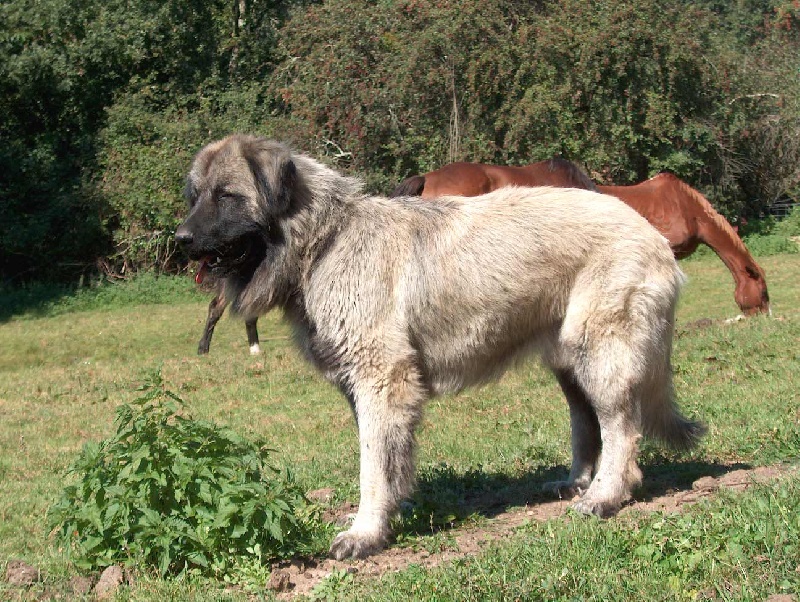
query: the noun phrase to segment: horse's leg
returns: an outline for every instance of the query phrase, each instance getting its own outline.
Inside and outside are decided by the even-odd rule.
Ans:
[[[260,354],[259,338],[257,328],[257,318],[245,321],[245,324],[250,352],[251,355],[256,355]]]
[[[203,334],[198,345],[198,355],[208,354],[213,331],[216,325],[223,314],[228,303],[220,291],[212,300],[209,305],[207,320]]]

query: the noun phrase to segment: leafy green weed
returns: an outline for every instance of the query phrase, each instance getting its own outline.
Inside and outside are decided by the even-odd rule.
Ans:
[[[267,464],[269,451],[261,442],[249,442],[228,429],[182,415],[183,400],[165,388],[158,372],[141,388],[142,396],[117,408],[116,432],[103,442],[85,444],[82,453],[67,474],[76,481],[68,485],[49,513],[49,525],[74,556],[77,566],[88,569],[118,563],[142,562],[156,567],[162,576],[190,569],[222,575],[245,558],[260,560],[311,552],[315,531],[320,525],[315,511],[287,470],[285,474]]]

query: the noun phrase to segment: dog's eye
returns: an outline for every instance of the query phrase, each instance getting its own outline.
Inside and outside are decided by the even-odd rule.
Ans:
[[[221,203],[230,203],[235,202],[239,199],[236,195],[225,193],[218,195],[218,202]]]

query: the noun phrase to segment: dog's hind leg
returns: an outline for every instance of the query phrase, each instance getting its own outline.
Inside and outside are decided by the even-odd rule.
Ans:
[[[561,498],[571,498],[576,495],[583,495],[589,487],[592,480],[592,476],[601,450],[601,438],[600,427],[597,416],[585,392],[577,382],[571,370],[555,370],[555,375],[568,401],[571,425],[572,466],[567,481],[546,482],[542,489],[556,494]]]
[[[559,334],[559,350],[557,366],[570,371],[574,378],[574,386],[583,394],[581,398],[589,404],[596,418],[602,449],[589,486],[573,507],[579,512],[606,517],[615,514],[641,481],[642,474],[637,464],[638,446],[642,431],[642,397],[645,383],[653,365],[662,361],[669,348],[663,344],[664,329],[658,327],[658,315],[665,315],[664,308],[656,304],[644,304],[649,298],[639,294],[636,287],[592,289],[591,283],[574,296]],[[580,440],[587,435],[580,419],[576,422],[572,410],[576,404],[568,381],[564,392],[573,396],[570,404],[573,426],[573,441],[577,446],[588,445],[590,450],[596,450],[596,441]],[[574,470],[576,478],[585,477],[589,461],[588,455]],[[597,429],[588,431],[596,436]]]
[[[587,491],[572,507],[579,512],[604,517],[615,515],[623,503],[630,498],[632,490],[641,483],[642,474],[637,464],[638,442],[641,436],[637,424],[638,420],[634,410],[635,403],[625,403],[598,413],[598,418],[602,439],[602,452],[596,473]]]
[[[615,514],[620,508],[623,502],[630,498],[632,490],[641,483],[642,474],[637,464],[638,444],[641,434],[641,359],[635,347],[629,346],[629,338],[615,335],[597,336],[593,344],[587,344],[575,369],[576,381],[583,390],[596,415],[602,443],[602,450],[594,477],[585,493],[573,506],[578,512],[606,517]]]
[[[356,378],[350,388],[358,427],[360,447],[360,502],[358,511],[350,529],[338,535],[331,544],[330,555],[337,559],[366,557],[385,547],[390,535],[390,520],[401,500],[409,495],[414,481],[414,429],[419,421],[422,406],[428,395],[412,362],[400,361],[375,376],[374,371],[379,363],[369,366],[373,376]]]

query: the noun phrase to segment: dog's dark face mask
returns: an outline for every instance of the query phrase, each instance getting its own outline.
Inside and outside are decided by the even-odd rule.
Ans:
[[[240,271],[248,271],[252,272],[265,255],[266,243],[262,226],[247,208],[248,201],[224,192],[212,194],[195,195],[190,193],[190,214],[176,232],[176,240],[184,246],[189,258],[201,262],[195,279],[200,283],[209,271],[216,277],[224,277]]]
[[[272,146],[265,141],[246,137],[235,137],[224,142],[221,148],[207,147],[198,153],[187,181],[186,194],[190,209],[187,218],[176,231],[176,241],[184,247],[190,259],[201,262],[195,279],[200,283],[209,271],[216,277],[236,276],[241,280],[247,281],[266,256],[270,245],[279,244],[279,231],[275,226],[276,219],[288,210],[290,203],[290,191],[296,169],[282,146]]]

